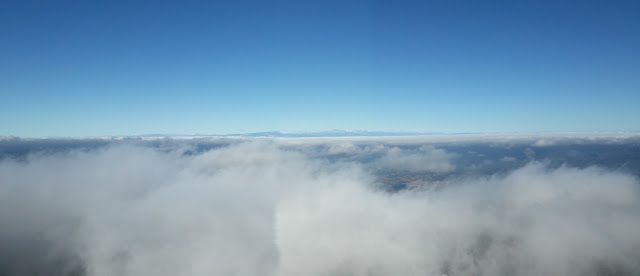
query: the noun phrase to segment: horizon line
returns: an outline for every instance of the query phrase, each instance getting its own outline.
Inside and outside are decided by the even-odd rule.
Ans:
[[[378,137],[408,137],[431,136],[451,136],[474,135],[536,135],[549,136],[575,134],[573,135],[597,134],[600,136],[626,134],[640,134],[640,131],[555,131],[521,132],[517,131],[509,132],[443,132],[399,131],[356,130],[331,130],[327,131],[294,132],[272,131],[255,132],[237,133],[230,133],[226,134],[216,133],[170,134],[154,133],[132,135],[104,135],[82,136],[54,136],[32,137],[12,135],[0,136],[0,141],[4,140],[21,139],[31,140],[48,139],[110,139],[146,139],[181,138],[190,138],[194,139],[201,138],[330,138],[367,137],[371,138]]]

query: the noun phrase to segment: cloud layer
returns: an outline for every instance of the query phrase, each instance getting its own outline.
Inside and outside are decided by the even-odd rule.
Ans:
[[[348,143],[330,143],[315,151],[272,141],[252,140],[195,152],[189,145],[156,147],[117,143],[95,149],[32,154],[23,160],[4,159],[0,165],[0,274],[13,275],[545,275],[636,275],[640,273],[640,234],[640,194],[638,180],[630,174],[597,167],[549,167],[548,163],[533,161],[506,174],[453,178],[442,188],[425,187],[391,193],[378,189],[375,170],[382,169],[440,173],[455,171],[457,155],[431,145],[410,148],[393,145],[356,145]],[[335,154],[356,157],[332,159]]]

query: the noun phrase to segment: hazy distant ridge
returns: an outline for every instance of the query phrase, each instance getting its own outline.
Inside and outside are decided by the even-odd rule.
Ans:
[[[254,138],[263,137],[286,138],[318,137],[350,137],[373,136],[409,136],[432,135],[455,134],[461,134],[459,133],[424,132],[397,132],[379,131],[357,130],[335,130],[333,131],[311,132],[288,133],[277,131],[246,133],[226,134],[149,134],[134,136],[137,137],[147,138],[168,137],[249,137]]]

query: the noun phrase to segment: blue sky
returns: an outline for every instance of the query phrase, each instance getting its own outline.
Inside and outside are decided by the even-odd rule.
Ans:
[[[636,1],[247,1],[1,1],[0,6],[0,135],[29,137],[127,135],[158,133],[181,134],[275,131],[300,132],[346,129],[393,131],[468,132],[640,131],[640,4]]]

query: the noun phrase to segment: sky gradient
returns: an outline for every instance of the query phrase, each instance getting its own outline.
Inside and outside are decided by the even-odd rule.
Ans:
[[[640,4],[634,1],[218,1],[3,1],[0,5],[0,136],[39,137],[209,133],[214,134],[269,131],[304,132],[344,129],[392,131],[469,132],[640,131]]]

